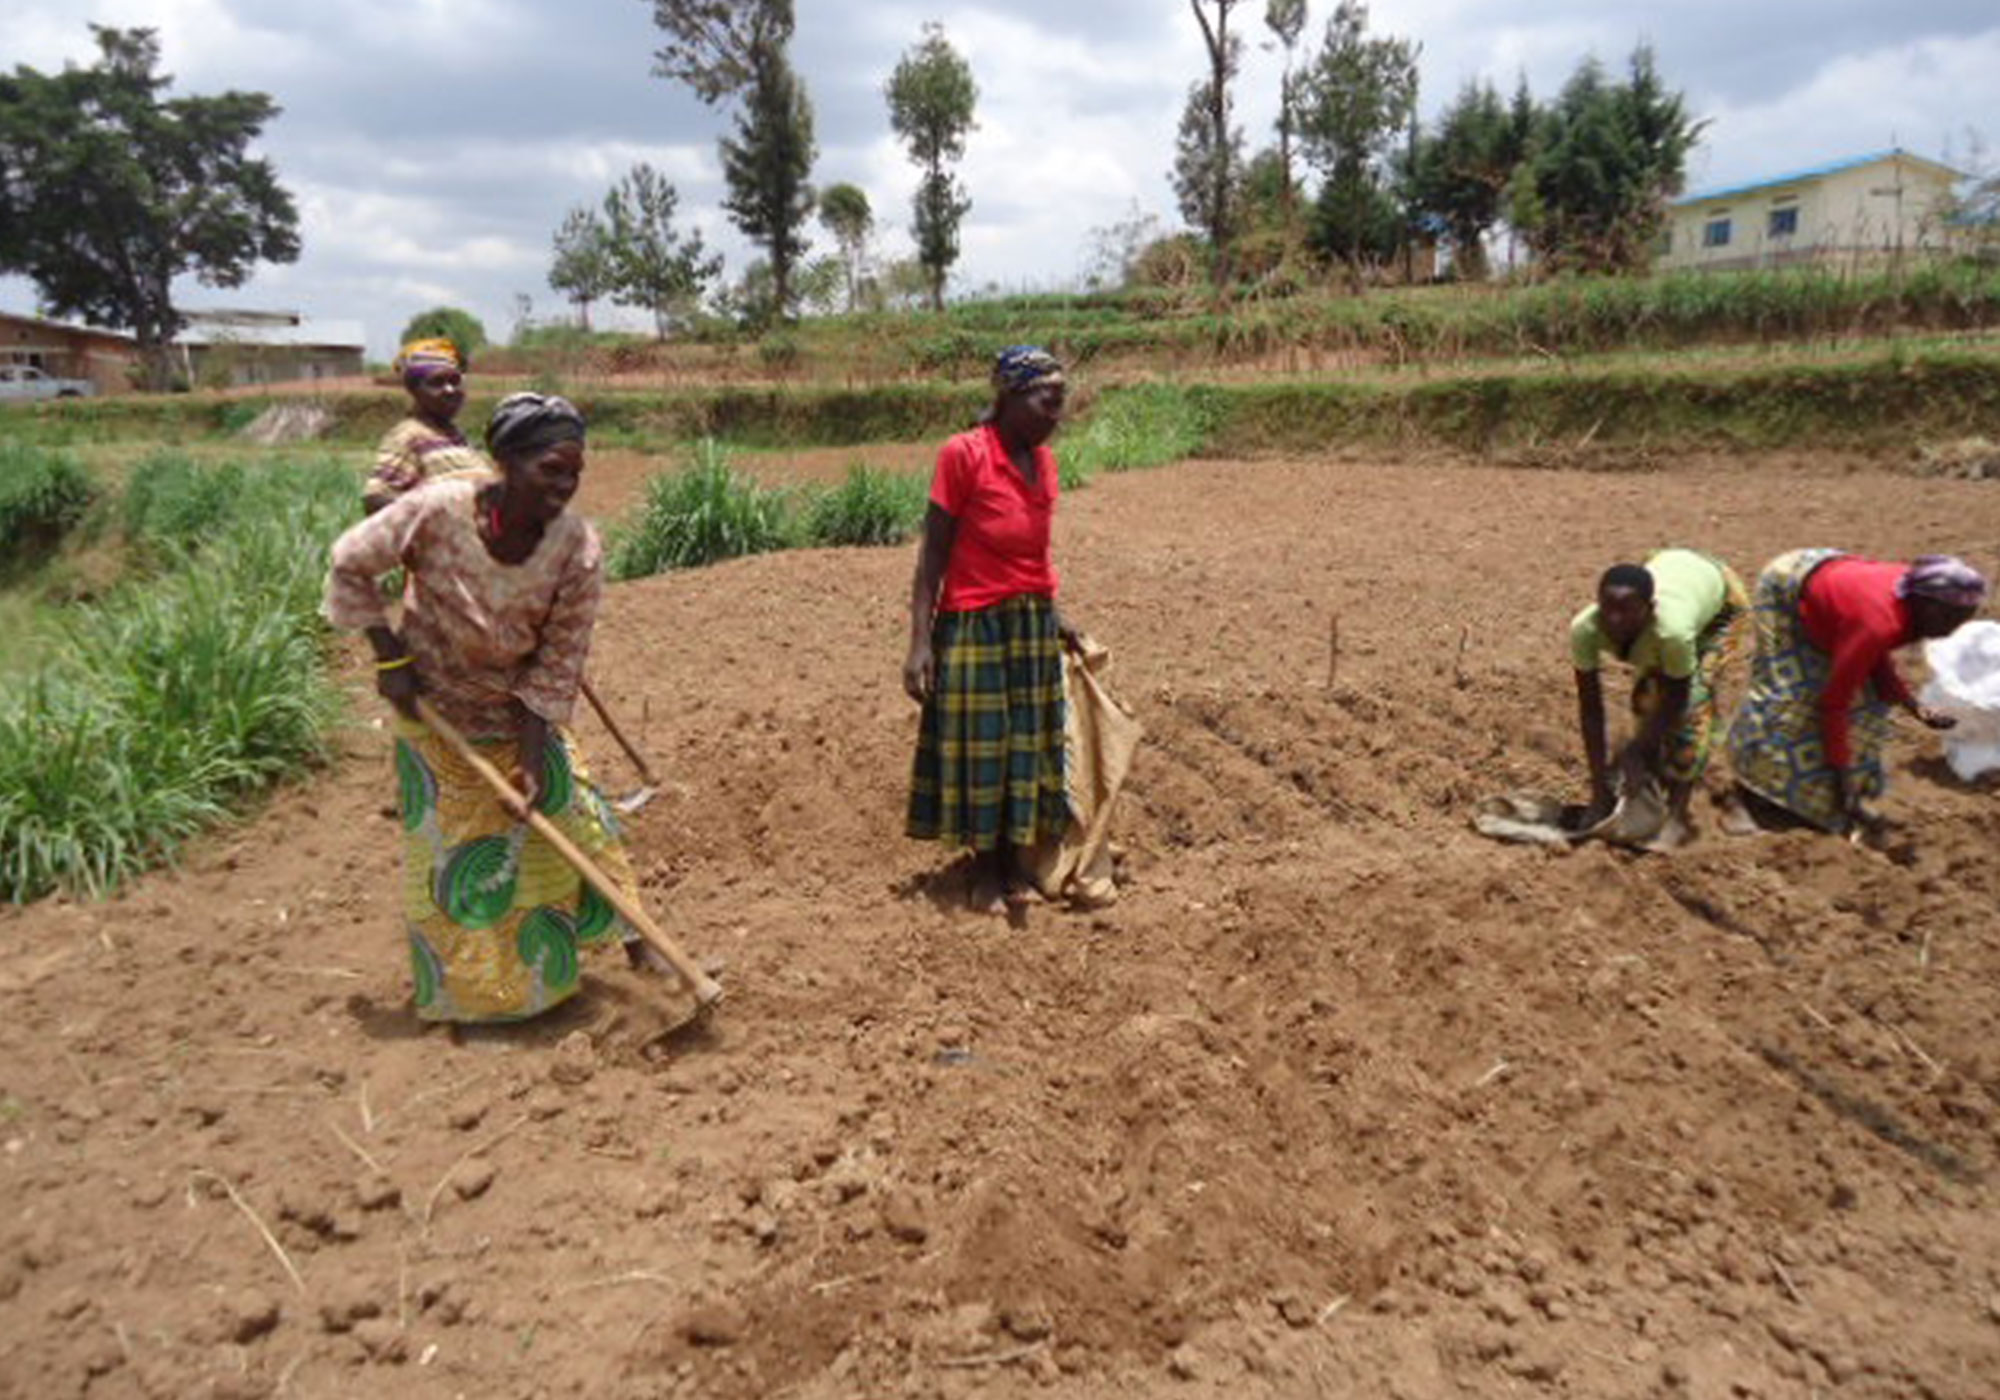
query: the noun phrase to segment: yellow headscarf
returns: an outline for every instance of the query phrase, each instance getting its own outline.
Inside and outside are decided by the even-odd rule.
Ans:
[[[453,340],[439,337],[414,340],[404,345],[391,367],[407,382],[446,369],[462,371],[466,368],[465,358]]]

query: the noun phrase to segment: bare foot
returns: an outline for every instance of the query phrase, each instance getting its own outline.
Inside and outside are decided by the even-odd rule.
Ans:
[[[1008,904],[1001,883],[988,872],[983,871],[973,877],[967,888],[967,906],[972,913],[983,915],[1002,915],[1007,912]]]
[[[1758,835],[1762,830],[1747,806],[1738,795],[1733,793],[1718,802],[1719,813],[1718,824],[1721,831],[1726,835],[1734,837],[1746,837]]]
[[[623,946],[630,966],[636,970],[660,975],[678,977],[678,972],[664,955],[643,938],[635,938],[625,942]]]
[[[1646,850],[1659,853],[1669,853],[1686,847],[1696,839],[1696,830],[1685,817],[1678,815],[1669,815],[1659,832],[1645,846]]]

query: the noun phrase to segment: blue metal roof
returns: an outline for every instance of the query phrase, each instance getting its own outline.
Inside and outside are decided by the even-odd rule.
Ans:
[[[1819,166],[1785,173],[1740,184],[1693,193],[1673,201],[1671,208],[1735,197],[1770,187],[1807,181],[1899,156],[1942,168],[1941,164],[1899,148],[1889,148],[1866,154],[1838,159]]]

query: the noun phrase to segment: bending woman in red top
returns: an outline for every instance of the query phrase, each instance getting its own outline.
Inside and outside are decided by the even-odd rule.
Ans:
[[[1019,853],[1045,839],[1060,836],[1070,820],[1064,773],[1064,702],[1060,649],[1076,638],[1056,609],[1057,577],[1050,558],[1051,527],[1058,490],[1056,461],[1047,444],[1060,422],[1066,393],[1061,365],[1043,349],[1019,345],[1001,353],[994,372],[995,404],[978,426],[947,441],[939,455],[912,589],[910,646],[904,669],[905,689],[924,706],[908,804],[907,835],[964,846],[978,853],[983,868],[972,895],[974,907],[992,913],[1031,896]]]
[[[1890,732],[1890,707],[1898,706],[1933,729],[1950,728],[1954,721],[1918,704],[1896,669],[1892,651],[1916,641],[1948,635],[1973,616],[1988,593],[1985,578],[1952,556],[1925,556],[1908,565],[1871,560],[1821,548],[1780,555],[1761,572],[1755,591],[1757,649],[1748,692],[1731,729],[1729,745],[1737,782],[1749,794],[1825,830],[1844,833],[1874,820],[1868,806],[1887,785],[1880,752]]]

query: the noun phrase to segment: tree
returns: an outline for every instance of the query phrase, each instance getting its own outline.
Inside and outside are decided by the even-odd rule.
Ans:
[[[1468,83],[1438,120],[1434,133],[1419,141],[1411,173],[1416,208],[1441,223],[1452,243],[1457,274],[1462,280],[1479,281],[1487,276],[1486,234],[1503,216],[1508,185],[1525,154],[1529,125],[1517,122],[1490,83]]]
[[[472,355],[487,344],[487,335],[482,322],[469,312],[455,307],[441,305],[418,313],[403,328],[398,343],[406,343],[420,339],[443,338],[451,340],[458,348],[464,361],[469,365]]]
[[[1682,189],[1687,155],[1706,123],[1689,118],[1681,94],[1668,92],[1660,81],[1650,49],[1642,45],[1630,58],[1626,82],[1610,82],[1595,59],[1586,60],[1571,77],[1554,105],[1538,118],[1531,139],[1533,154],[1526,167],[1527,187],[1515,190],[1514,205],[1531,245],[1549,267],[1597,271],[1632,271],[1647,268],[1670,199]]]
[[[1367,37],[1367,5],[1360,0],[1342,0],[1327,24],[1322,46],[1304,80],[1299,131],[1304,152],[1325,177],[1315,212],[1314,241],[1347,264],[1351,286],[1359,290],[1363,260],[1385,257],[1383,239],[1391,253],[1400,236],[1401,219],[1386,188],[1387,166],[1398,136],[1413,118],[1417,90],[1416,45],[1409,40]]]
[[[1202,0],[1188,0],[1202,33],[1209,61],[1208,76],[1191,85],[1177,135],[1173,182],[1184,220],[1208,238],[1214,253],[1214,280],[1223,287],[1232,279],[1229,246],[1233,230],[1232,203],[1242,164],[1242,133],[1229,122],[1229,85],[1240,63],[1241,39],[1228,33],[1229,13],[1240,0],[1206,0],[1216,10],[1212,21]]]
[[[172,79],[156,72],[161,50],[154,30],[92,26],[101,57],[91,66],[48,75],[22,65],[0,79],[0,271],[28,276],[51,313],[132,330],[153,387],[164,388],[170,379],[167,345],[186,323],[172,299],[174,279],[191,274],[210,287],[240,287],[260,262],[288,263],[300,255],[297,209],[269,161],[247,151],[280,109],[267,94],[231,90],[214,96],[165,98]]]
[[[590,331],[590,306],[613,291],[614,266],[608,230],[596,210],[581,206],[571,209],[553,237],[553,259],[547,280],[550,286],[567,297],[578,309],[582,330]]]
[[[1294,205],[1295,187],[1293,183],[1293,140],[1297,122],[1297,96],[1295,88],[1294,61],[1296,48],[1307,19],[1307,0],[1268,0],[1265,15],[1265,25],[1278,40],[1284,54],[1277,127],[1280,138],[1278,154],[1282,179],[1280,189],[1285,218],[1289,221]]]
[[[654,22],[669,38],[656,54],[655,73],[684,82],[708,105],[740,97],[734,136],[720,142],[727,193],[723,204],[738,229],[764,250],[771,267],[776,315],[786,314],[791,304],[790,273],[809,246],[803,232],[814,202],[809,179],[816,153],[811,102],[789,63],[788,50],[795,24],[793,0],[653,0]]]
[[[963,157],[967,133],[972,130],[978,91],[969,67],[947,40],[941,24],[926,23],[919,42],[904,54],[885,87],[893,129],[906,145],[911,160],[923,171],[914,200],[913,234],[917,244],[917,260],[929,277],[929,300],[933,311],[942,311],[945,282],[960,253],[959,229],[972,204],[948,166]]]
[[[698,304],[708,284],[721,273],[721,256],[708,256],[699,233],[676,231],[673,221],[678,208],[678,193],[674,185],[647,163],[636,164],[607,195],[602,209],[610,268],[610,293],[616,304],[648,310],[654,316],[656,335],[665,340],[677,315],[683,315]]]
[[[833,234],[840,251],[841,265],[844,269],[847,311],[856,309],[868,243],[874,228],[872,208],[865,192],[855,185],[843,182],[834,185],[822,192],[819,202],[819,220]]]

